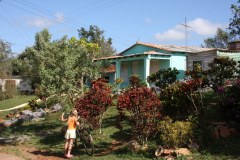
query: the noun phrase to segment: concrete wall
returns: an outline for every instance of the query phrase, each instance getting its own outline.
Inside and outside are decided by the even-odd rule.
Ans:
[[[240,61],[240,51],[238,52],[227,52],[223,51],[225,52],[221,51],[219,51],[218,50],[217,55],[220,56],[228,57],[238,62]]]
[[[18,78],[13,78],[9,79],[0,79],[0,85],[2,86],[2,90],[5,91],[5,84],[6,80],[14,80],[17,87],[17,90],[20,92],[28,91],[30,92],[32,91],[32,87],[30,86],[28,82],[24,81],[22,80],[24,79]]]

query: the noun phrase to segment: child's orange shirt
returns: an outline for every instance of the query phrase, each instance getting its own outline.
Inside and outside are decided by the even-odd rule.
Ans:
[[[74,116],[70,117],[69,117],[67,122],[68,126],[68,130],[76,130],[77,122],[77,118]]]

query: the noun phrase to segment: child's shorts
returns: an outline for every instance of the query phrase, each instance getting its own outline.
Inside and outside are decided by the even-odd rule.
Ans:
[[[65,133],[65,138],[67,139],[71,139],[69,138],[74,139],[76,138],[76,130],[67,130],[66,135]]]

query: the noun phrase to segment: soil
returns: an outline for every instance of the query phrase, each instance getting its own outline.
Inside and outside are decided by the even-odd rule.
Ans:
[[[0,160],[65,160],[66,158],[62,155],[52,153],[47,150],[38,149],[34,147],[26,146],[13,146],[7,145],[9,146],[0,146]],[[127,142],[113,141],[111,146],[108,148],[99,152],[99,153],[94,155],[97,157],[98,156],[103,156],[109,154],[113,151],[117,150],[122,147],[127,145]]]
[[[63,160],[65,159],[63,155],[62,156],[56,155],[53,154],[46,150],[41,150],[33,147],[17,146],[0,146],[0,151],[1,151],[0,155],[0,159],[3,160]],[[12,150],[13,150],[15,151],[11,151]],[[14,153],[16,154],[15,156]]]

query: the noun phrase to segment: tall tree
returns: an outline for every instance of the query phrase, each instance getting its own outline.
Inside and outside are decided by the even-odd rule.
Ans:
[[[232,35],[235,40],[238,39],[240,39],[240,0],[238,0],[237,4],[233,4],[231,5],[231,9],[233,16],[233,18],[230,18],[230,22],[229,27],[228,29],[230,30],[230,34]]]
[[[51,41],[51,36],[47,30],[44,30],[36,34],[35,39],[35,44],[31,47],[27,48],[19,57],[17,64],[18,64],[21,72],[20,73],[31,80],[33,84],[37,91],[37,95],[42,96],[46,96],[55,94],[59,96],[64,93],[73,95],[79,91],[83,92],[84,84],[84,80],[88,78],[96,78],[99,72],[100,62],[92,63],[94,58],[99,54],[99,48],[97,44],[93,43],[87,42],[83,39],[78,40],[75,38],[67,39],[67,37],[64,37],[58,40]]]
[[[48,49],[51,44],[50,39],[51,41],[51,35],[47,29],[45,29],[40,32],[36,33],[35,38],[35,43],[32,47],[28,47],[19,55],[17,60],[14,61],[15,70],[19,69],[18,70],[17,72],[24,78],[27,79],[29,79],[33,88],[40,84],[39,72],[38,72],[41,61],[39,61],[39,59],[38,55],[44,54]]]
[[[89,42],[99,44],[97,45],[101,48],[100,53],[98,56],[99,57],[104,57],[114,55],[116,51],[115,50],[112,46],[112,40],[113,39],[109,38],[106,39],[104,35],[104,31],[99,28],[98,26],[92,25],[89,28],[89,30],[87,30],[84,28],[78,29],[79,38],[81,39],[84,38]]]
[[[231,38],[228,32],[225,31],[220,28],[218,28],[216,32],[216,35],[214,37],[205,39],[204,42],[205,46],[204,44],[204,47],[211,48],[227,48],[228,44],[228,42],[229,42]]]
[[[1,39],[0,40],[0,78],[4,78],[11,75],[11,60],[12,60],[11,56],[13,53],[11,50],[11,44]]]

